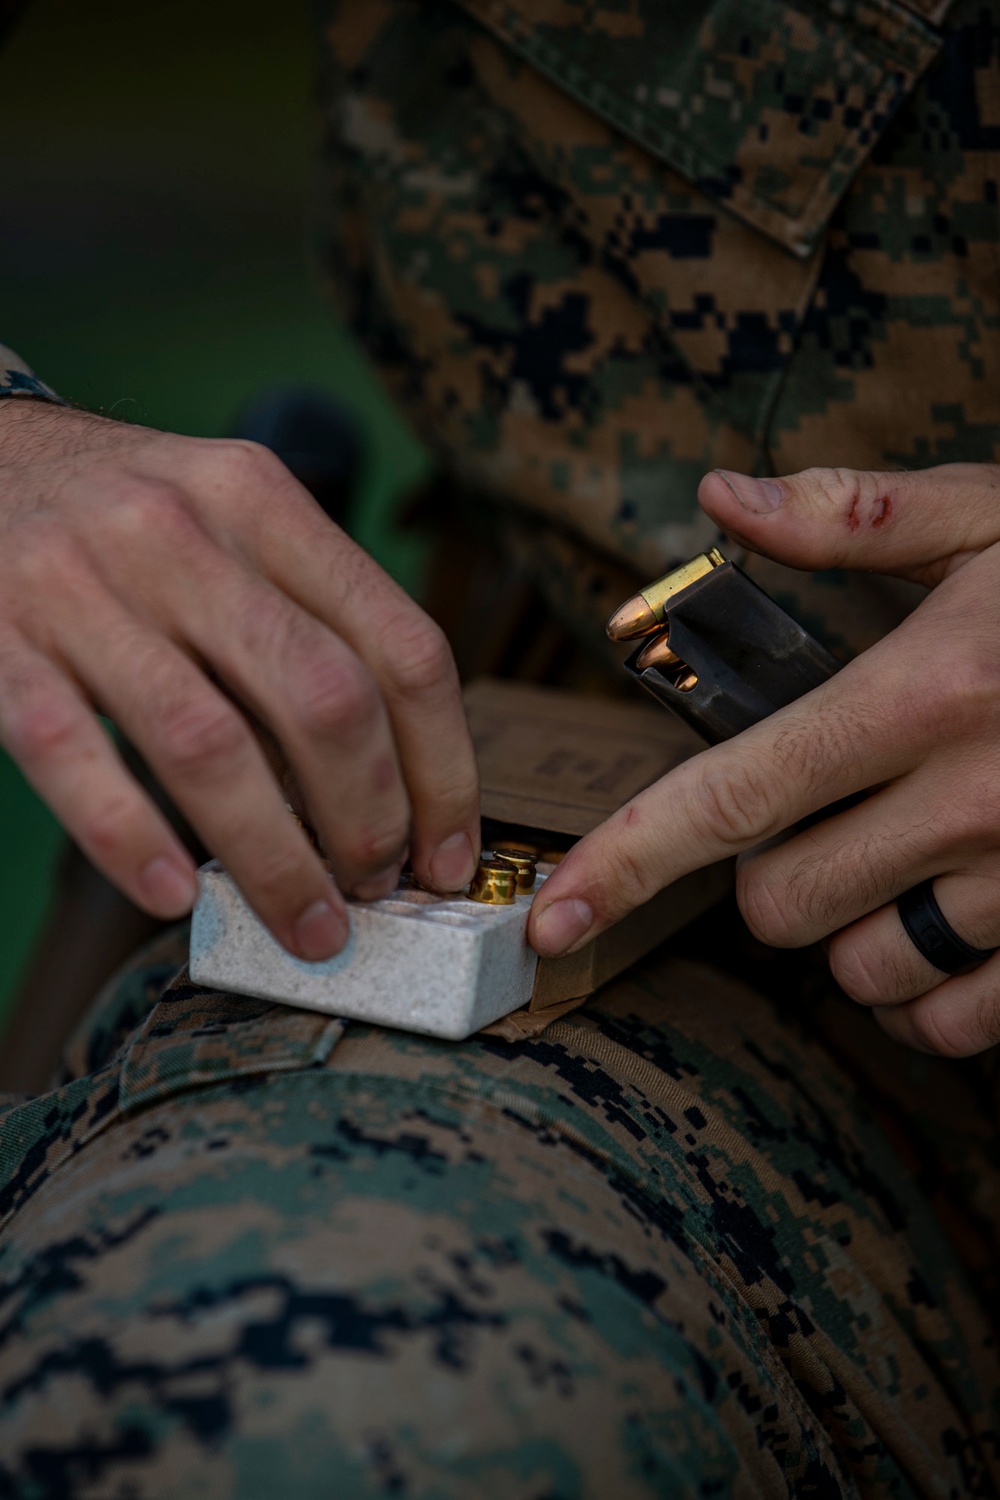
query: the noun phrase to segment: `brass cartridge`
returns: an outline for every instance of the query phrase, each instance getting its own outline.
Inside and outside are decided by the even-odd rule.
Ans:
[[[718,550],[714,548],[697,556],[646,586],[622,605],[609,620],[606,629],[608,636],[615,641],[629,640],[647,635],[664,623],[664,607],[667,601],[726,560]]]
[[[469,888],[468,894],[471,899],[483,904],[500,905],[515,904],[519,872],[515,865],[505,860],[493,857],[481,860]]]
[[[517,890],[519,894],[529,893],[533,891],[536,877],[537,855],[528,853],[519,848],[503,846],[493,850],[495,858],[514,865],[518,873]]]

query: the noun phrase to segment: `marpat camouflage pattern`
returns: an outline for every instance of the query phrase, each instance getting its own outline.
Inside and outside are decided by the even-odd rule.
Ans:
[[[413,421],[475,497],[489,497],[558,611],[596,642],[604,617],[639,584],[720,540],[694,501],[698,481],[710,467],[785,474],[818,464],[874,469],[1000,459],[1000,80],[998,0],[864,0],[810,4],[697,0],[665,6],[638,0],[539,0],[523,10],[506,0],[343,0],[318,7],[328,59],[328,260],[333,288]],[[808,627],[842,650],[859,649],[885,633],[915,597],[901,585],[828,574],[811,578],[754,558],[748,570]]]
[[[921,1188],[919,1167],[889,1144],[893,1134],[948,1161],[956,1205],[967,1194],[979,1234],[996,1228],[997,1150],[991,1120],[969,1128],[978,1067],[918,1058],[863,1034],[873,1073],[891,1072],[904,1109],[837,1065],[816,1033],[742,985],[695,963],[658,956],[532,1041],[438,1042],[192,988],[183,973],[153,1002],[184,950],[184,930],[165,939],[106,994],[71,1045],[61,1087],[2,1115],[0,1274],[0,1494],[44,1500],[117,1496],[267,1500],[275,1496],[459,1496],[519,1500],[662,1496],[982,1496],[996,1494],[997,1357],[981,1274],[961,1260]],[[868,1019],[841,1001],[835,1024]]]

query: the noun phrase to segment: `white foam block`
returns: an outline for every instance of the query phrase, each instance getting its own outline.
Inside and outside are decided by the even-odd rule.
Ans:
[[[348,902],[350,938],[340,955],[319,963],[307,963],[285,952],[250,909],[227,873],[214,860],[199,872],[200,891],[192,922],[190,968],[195,983],[328,1013],[459,1041],[530,1001],[538,958],[526,942],[526,927],[532,896],[526,893],[509,906],[488,906],[464,897],[442,897],[402,886],[389,897],[370,903]]]

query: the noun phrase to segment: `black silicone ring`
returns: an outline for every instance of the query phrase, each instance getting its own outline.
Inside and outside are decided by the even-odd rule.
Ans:
[[[928,880],[905,892],[898,898],[897,907],[904,930],[922,956],[937,969],[951,975],[966,973],[980,966],[998,950],[974,948],[957,935],[942,913],[933,892],[933,880]]]

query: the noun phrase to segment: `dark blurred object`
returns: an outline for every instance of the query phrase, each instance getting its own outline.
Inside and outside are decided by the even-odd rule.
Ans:
[[[433,547],[420,604],[439,625],[449,640],[462,682],[488,676],[616,697],[630,695],[627,685],[608,673],[599,658],[552,614],[551,605],[530,573],[510,553],[503,536],[497,531],[488,498],[469,495],[448,475],[440,475],[416,495],[401,516],[401,525],[431,534]]]
[[[140,910],[92,865],[84,854],[66,838],[49,911],[23,980],[15,995],[0,1042],[0,1092],[36,1093],[49,1087],[70,1033],[102,987],[139,947],[170,925]],[[198,864],[203,863],[207,853],[133,746],[123,740],[118,747],[127,768],[169,821]]]
[[[50,909],[24,979],[14,997],[0,1047],[0,1093],[38,1093],[48,1087],[70,1033],[105,983],[136,949],[165,926],[139,909],[103,877],[70,841],[66,840]]]
[[[262,444],[275,453],[336,524],[347,529],[347,522],[364,458],[364,443],[358,424],[348,409],[325,394],[302,388],[278,386],[264,391],[240,410],[233,427],[232,436]]]

